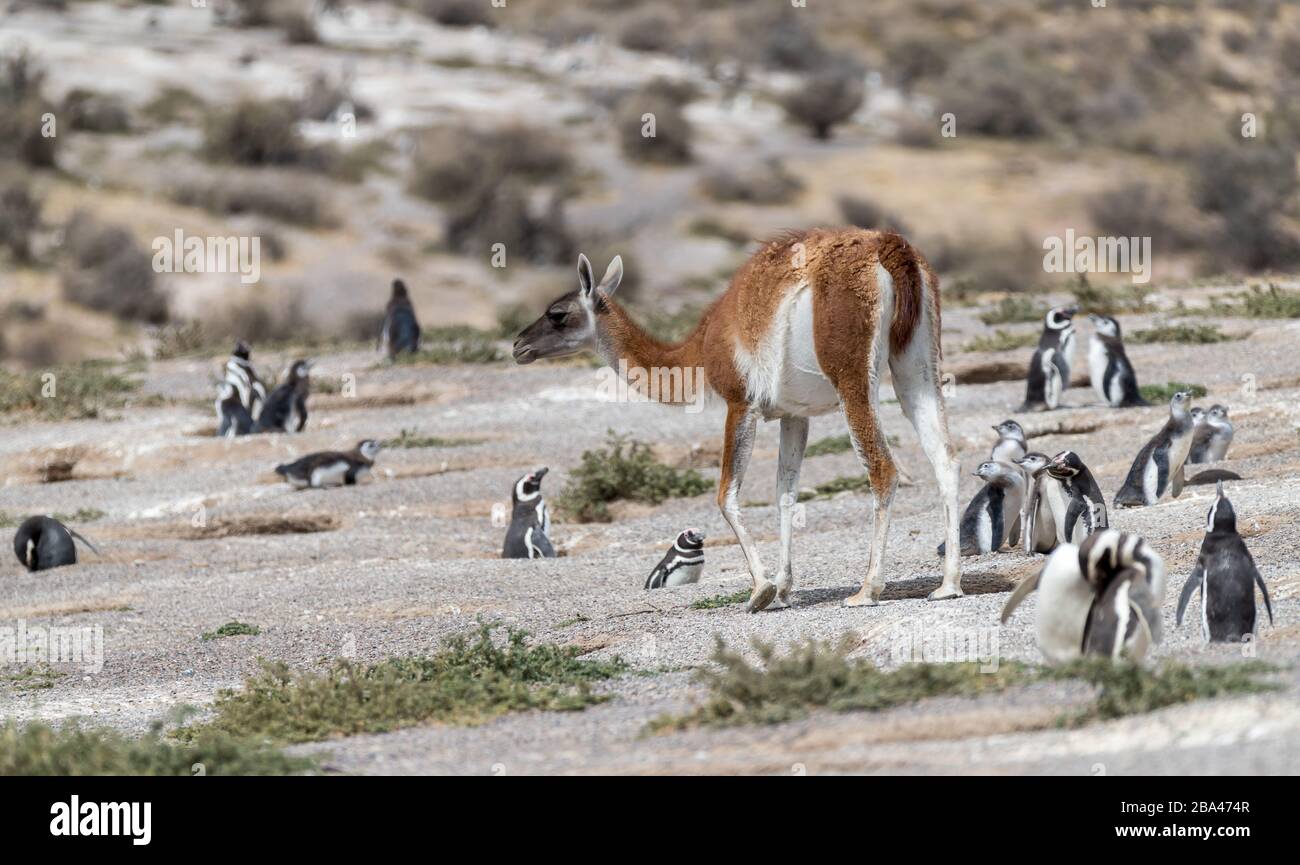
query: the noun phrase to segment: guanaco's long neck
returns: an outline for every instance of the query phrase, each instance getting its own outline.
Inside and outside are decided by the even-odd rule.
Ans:
[[[663,370],[677,370],[691,374],[703,366],[703,320],[681,343],[668,343],[653,336],[631,319],[625,310],[609,298],[605,298],[606,312],[597,318],[597,348],[602,357],[614,370],[621,370],[620,362],[624,362],[628,371],[639,369],[649,372]],[[671,401],[667,393],[656,396],[661,402]]]

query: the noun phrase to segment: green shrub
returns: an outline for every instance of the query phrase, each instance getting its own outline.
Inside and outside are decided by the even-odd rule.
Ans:
[[[969,352],[990,351],[1003,351],[1021,349],[1038,345],[1040,335],[1032,332],[1015,333],[1001,329],[996,329],[993,334],[976,337],[965,344],[962,349]]]
[[[140,388],[141,382],[120,372],[115,365],[100,361],[88,361],[83,363],[18,375],[0,368],[0,414],[29,412],[44,420],[82,419],[99,417],[106,410],[122,408]]]
[[[205,642],[228,637],[241,636],[255,636],[261,634],[261,629],[255,625],[233,620],[222,625],[213,631],[205,632],[201,635],[201,640]]]
[[[851,436],[847,433],[843,435],[823,438],[808,445],[805,450],[805,457],[812,457],[847,452],[852,450]]]
[[[381,443],[384,448],[408,449],[417,448],[467,446],[480,444],[482,440],[478,439],[461,439],[422,435],[416,430],[410,430],[403,428],[397,437],[385,440]]]
[[[578,467],[571,472],[569,480],[556,500],[557,510],[580,522],[609,522],[612,518],[608,509],[609,502],[625,500],[658,504],[669,498],[696,496],[713,489],[713,482],[692,469],[680,470],[655,461],[648,445],[609,430],[606,448],[585,451]]]
[[[700,610],[716,609],[734,605],[747,603],[751,593],[751,589],[744,589],[728,594],[721,594],[706,598],[699,599],[691,603],[690,608]]]
[[[1126,338],[1127,342],[1138,344],[1163,343],[1201,344],[1211,344],[1239,338],[1222,333],[1217,324],[1162,323],[1150,328],[1135,331]]]
[[[1164,384],[1146,384],[1139,387],[1140,396],[1148,401],[1157,404],[1165,404],[1172,398],[1174,394],[1183,391],[1189,391],[1193,397],[1204,397],[1207,393],[1207,389],[1202,385],[1179,382],[1169,382]]]
[[[1046,314],[1048,308],[1041,303],[1030,298],[1015,296],[1004,297],[990,312],[979,315],[983,324],[989,324],[1041,322]]]

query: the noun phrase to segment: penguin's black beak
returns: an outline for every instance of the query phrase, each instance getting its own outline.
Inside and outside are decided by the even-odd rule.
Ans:
[[[536,481],[540,482],[550,469],[547,467],[542,467],[534,472],[533,476]]]
[[[537,359],[536,351],[521,338],[516,340],[513,346],[513,357],[517,364],[524,365],[531,363]]]

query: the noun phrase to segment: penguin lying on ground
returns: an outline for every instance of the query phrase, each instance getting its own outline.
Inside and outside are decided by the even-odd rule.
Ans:
[[[291,366],[286,381],[275,388],[267,398],[255,427],[257,432],[301,432],[307,420],[306,400],[310,392],[310,370],[313,362],[298,359]]]
[[[645,582],[644,589],[651,589],[697,583],[702,573],[704,561],[704,535],[691,527],[680,533],[673,544],[651,573]]]
[[[228,381],[223,381],[218,387],[218,396],[216,402],[216,408],[219,420],[218,437],[232,437],[246,435],[252,432],[255,424],[247,409],[242,402],[236,388]]]
[[[997,432],[999,437],[991,452],[989,459],[996,462],[1013,463],[1025,456],[1027,451],[1026,436],[1021,426],[1015,420],[1005,420],[992,428]]]
[[[1035,619],[1038,647],[1048,662],[1061,663],[1089,654],[1140,661],[1162,637],[1160,613],[1165,591],[1164,561],[1141,537],[1107,528],[1088,537],[1082,545],[1060,544],[1039,572],[1018,585],[1002,610],[1001,621],[1004,625],[1021,602],[1036,589],[1039,593]]]
[[[1046,469],[1047,473],[1061,483],[1065,498],[1066,506],[1062,527],[1062,540],[1077,544],[1096,530],[1108,527],[1108,516],[1104,496],[1089,469],[1075,452],[1066,450],[1053,457]]]
[[[1090,377],[1092,386],[1102,401],[1113,407],[1130,407],[1151,405],[1140,394],[1134,370],[1127,356],[1123,345],[1120,324],[1112,316],[1089,314],[1095,329],[1090,339],[1088,360]]]
[[[964,512],[959,528],[961,556],[972,556],[998,551],[1005,540],[1013,547],[1018,546],[1020,533],[1020,512],[1025,486],[1024,474],[1017,466],[987,460],[979,466],[974,475],[984,480],[985,484],[972,500]],[[938,555],[944,556],[947,542],[938,546]]]
[[[251,418],[257,418],[261,411],[267,395],[265,384],[260,378],[251,362],[251,349],[245,341],[238,340],[225,367],[224,381],[234,387],[239,396],[239,400]]]
[[[1058,524],[1064,525],[1064,495],[1060,481],[1047,474],[1046,470],[1051,460],[1047,455],[1032,451],[1016,462],[1026,473],[1026,492],[1023,500],[1021,529],[1024,540],[1024,550],[1027,554],[1040,553],[1050,553],[1059,543]]]
[[[420,341],[420,328],[405,285],[401,279],[395,279],[392,284],[392,294],[386,308],[385,315],[380,334],[380,348],[391,361],[401,352],[418,353]]]
[[[74,564],[77,560],[74,538],[80,541],[98,555],[98,550],[80,534],[47,515],[28,517],[18,528],[14,540],[14,551],[19,560],[29,571],[34,572]]]
[[[541,483],[549,468],[542,467],[519,478],[512,489],[512,519],[506,535],[502,556],[507,559],[555,557],[556,553],[549,538],[550,525],[549,513],[541,493]]]
[[[297,489],[353,485],[370,473],[375,457],[382,447],[376,440],[368,439],[362,441],[350,452],[327,451],[309,454],[291,463],[278,465],[274,471]]]
[[[1208,411],[1201,412],[1197,417],[1197,410],[1193,410],[1194,432],[1188,462],[1195,464],[1223,461],[1236,431],[1228,418],[1227,407],[1215,403]]]
[[[1142,448],[1131,467],[1124,483],[1114,498],[1114,504],[1119,507],[1154,505],[1169,489],[1175,498],[1180,495],[1184,484],[1184,466],[1191,448],[1193,425],[1190,410],[1191,393],[1181,390],[1170,399],[1170,417],[1163,428]]]
[[[1076,306],[1059,306],[1047,311],[1044,320],[1044,328],[1028,369],[1026,398],[1019,411],[1055,409],[1059,404],[1062,393],[1069,387],[1075,337],[1072,318],[1077,310]]]
[[[1193,593],[1201,592],[1202,632],[1205,639],[1212,642],[1237,642],[1254,633],[1256,621],[1255,586],[1260,588],[1271,625],[1273,620],[1269,595],[1265,584],[1244,541],[1237,532],[1235,510],[1218,482],[1215,500],[1208,514],[1206,531],[1197,562],[1182,590],[1177,610],[1177,625],[1181,626],[1184,613]]]

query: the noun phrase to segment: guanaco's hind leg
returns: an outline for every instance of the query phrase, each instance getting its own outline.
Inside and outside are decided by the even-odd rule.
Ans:
[[[742,522],[739,501],[739,493],[752,449],[758,416],[744,403],[735,403],[728,406],[724,438],[724,448],[718,494],[718,503],[723,516],[733,531],[745,557],[753,582],[748,608],[750,612],[756,612],[768,606],[777,595],[777,587],[765,578],[763,566],[753,542]]]
[[[864,381],[860,383],[840,383],[840,392],[852,442],[859,458],[868,473],[874,500],[873,536],[866,576],[859,591],[844,601],[847,606],[877,605],[885,583],[883,567],[890,521],[890,511],[898,481],[898,476],[883,430],[880,426],[874,398],[870,395],[871,385]]]
[[[777,479],[777,493],[780,518],[780,559],[776,583],[779,602],[784,605],[789,603],[789,597],[793,584],[791,553],[794,511],[797,503],[800,470],[808,437],[809,421],[803,417],[783,417],[780,422],[780,444]]]

